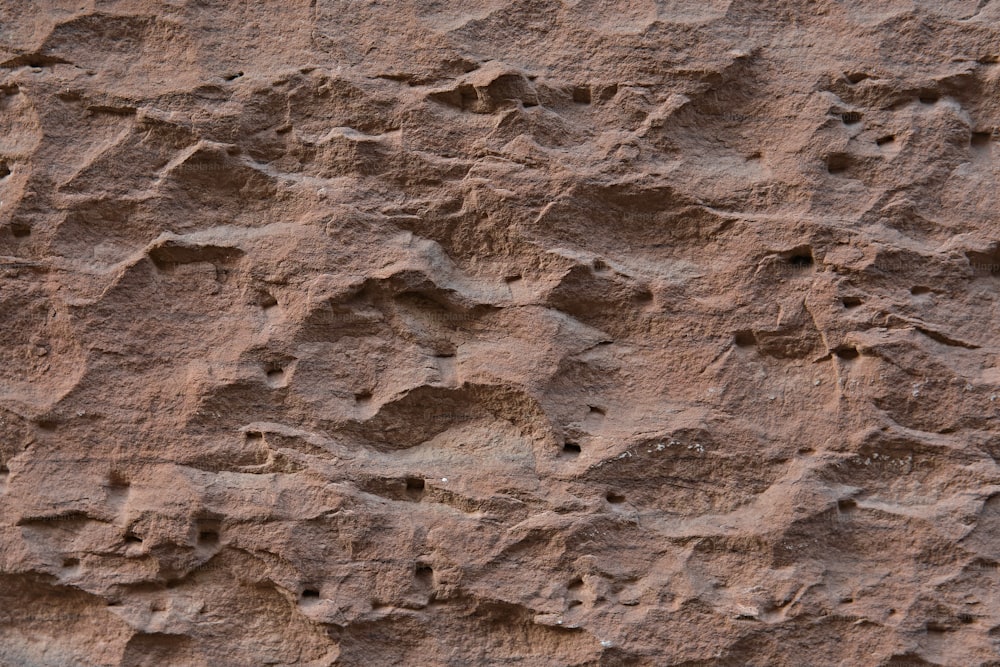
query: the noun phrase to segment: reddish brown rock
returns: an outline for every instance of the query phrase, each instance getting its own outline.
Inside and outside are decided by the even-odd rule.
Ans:
[[[257,3],[87,0],[77,4],[12,0],[0,6],[0,666],[191,665],[886,666],[1000,665],[1000,481],[998,433],[1000,238],[997,216],[1000,4],[975,0],[779,3],[734,0],[381,2],[323,0]]]

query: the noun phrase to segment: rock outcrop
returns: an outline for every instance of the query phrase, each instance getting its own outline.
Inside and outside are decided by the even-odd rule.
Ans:
[[[1000,230],[997,201],[1000,118],[1000,3],[974,0],[751,2],[744,0],[555,0],[209,2],[205,0],[0,3],[0,666],[331,666],[1000,666],[1000,365]]]

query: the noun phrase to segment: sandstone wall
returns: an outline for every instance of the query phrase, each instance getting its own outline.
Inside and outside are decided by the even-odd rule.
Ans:
[[[1000,258],[997,188],[1000,129],[1000,3],[988,0],[631,0],[463,0],[232,0],[0,0],[0,664],[7,666],[710,666],[1000,665],[1000,442],[997,425]]]

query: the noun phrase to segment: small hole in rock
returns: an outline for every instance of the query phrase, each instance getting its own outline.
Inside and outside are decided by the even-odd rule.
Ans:
[[[923,286],[915,286],[910,289],[911,294],[917,296],[927,294],[931,292],[930,288]]]
[[[583,604],[582,601],[578,600],[571,600],[569,603],[569,608],[573,608],[579,606]]]
[[[122,470],[116,469],[112,469],[108,474],[108,482],[110,486],[126,487],[130,485],[127,475]]]
[[[612,504],[620,504],[625,502],[625,496],[621,494],[612,491],[607,493],[606,498],[607,501]]]
[[[123,471],[115,470],[111,470],[108,475],[107,487],[113,491],[116,491],[120,492],[129,488],[131,483]]]
[[[646,304],[651,303],[654,299],[653,293],[647,290],[642,290],[636,294],[635,299],[638,303],[642,304]]]
[[[369,391],[363,391],[355,394],[355,398],[356,402],[361,403],[369,402],[372,398],[373,394]]]
[[[975,620],[975,616],[971,614],[965,613],[960,613],[958,616],[959,621],[964,624],[972,624]]]
[[[606,414],[605,410],[599,407],[595,406],[589,406],[589,413],[594,414],[600,415],[602,416]]]
[[[855,510],[857,507],[857,503],[852,499],[843,499],[838,501],[838,510],[844,512],[849,512]]]
[[[846,75],[847,80],[853,85],[858,83],[866,79],[870,78],[868,74],[860,72],[853,72]]]
[[[508,276],[505,278],[505,282],[510,283],[514,283],[522,280],[522,276],[520,274],[516,274],[514,275]]]
[[[415,568],[415,578],[422,580],[430,580],[433,576],[433,570],[431,566],[424,564],[418,564]]]
[[[593,270],[598,272],[605,271],[609,269],[609,267],[603,260],[595,258],[592,262],[592,266]]]
[[[858,358],[860,353],[855,347],[849,346],[841,346],[834,351],[839,358],[847,360],[852,360]]]
[[[137,535],[130,531],[124,536],[124,540],[126,544],[140,544],[143,540]]]
[[[17,238],[23,238],[31,235],[31,229],[30,225],[22,223],[12,223],[11,226],[11,231],[13,236]]]
[[[795,268],[807,268],[813,265],[814,261],[810,253],[795,253],[788,258],[788,263]]]
[[[80,562],[78,558],[65,558],[62,564],[64,568],[72,568],[78,566]]]
[[[228,81],[232,81],[243,76],[244,72],[240,71],[235,73],[228,75],[224,77],[224,80]]]
[[[837,154],[827,157],[827,169],[830,174],[841,174],[847,171],[849,164],[849,159],[846,155],[840,154]]]
[[[57,423],[52,420],[42,419],[37,422],[38,427],[43,430],[49,431],[53,431],[57,428]]]
[[[573,90],[572,98],[575,103],[584,104],[590,104],[592,97],[590,88],[587,86],[576,86]]]
[[[308,599],[312,599],[319,598],[320,595],[319,590],[310,588],[303,590],[302,594],[302,598]]]
[[[851,125],[859,123],[862,119],[862,114],[859,112],[848,112],[841,114],[841,121],[846,125]]]
[[[411,477],[406,479],[406,490],[413,492],[423,491],[425,488],[425,480],[422,478]]]
[[[260,293],[258,297],[258,304],[262,309],[267,310],[278,305],[278,303],[275,297],[266,291]]]
[[[611,84],[600,89],[599,97],[600,101],[604,102],[608,101],[612,99],[617,95],[618,91],[618,84]]]
[[[989,146],[991,138],[991,134],[987,132],[981,133],[972,133],[970,140],[970,146],[974,149],[983,149]]]
[[[0,161],[0,179],[5,178],[10,175],[11,171],[6,161]]]
[[[927,105],[932,105],[939,101],[940,97],[939,93],[931,91],[932,92],[925,92],[920,94],[918,99],[921,103]]]
[[[895,139],[893,135],[887,135],[876,139],[876,146],[882,146],[893,143]]]
[[[563,452],[568,454],[575,455],[580,454],[582,450],[580,445],[576,443],[570,442],[566,442],[563,447]]]
[[[248,431],[244,434],[247,441],[254,441],[263,439],[263,433],[258,431]]]
[[[756,340],[752,331],[743,331],[735,333],[734,342],[737,347],[750,347],[756,345]]]
[[[568,583],[567,588],[569,590],[577,590],[582,587],[584,582],[581,578],[577,577]]]
[[[845,308],[850,309],[858,307],[862,305],[863,303],[862,299],[855,297],[845,297],[842,299],[842,303]]]
[[[274,383],[280,382],[284,376],[284,369],[271,367],[267,372],[267,378],[269,382]]]
[[[219,532],[208,530],[199,532],[198,539],[199,544],[208,545],[215,545],[219,543]]]

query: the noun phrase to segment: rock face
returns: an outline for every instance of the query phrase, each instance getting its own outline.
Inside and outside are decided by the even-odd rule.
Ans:
[[[0,7],[0,666],[709,666],[1000,665],[1000,444],[998,138],[1000,123],[1000,3],[975,0],[752,2],[748,0],[383,1],[7,0]]]

